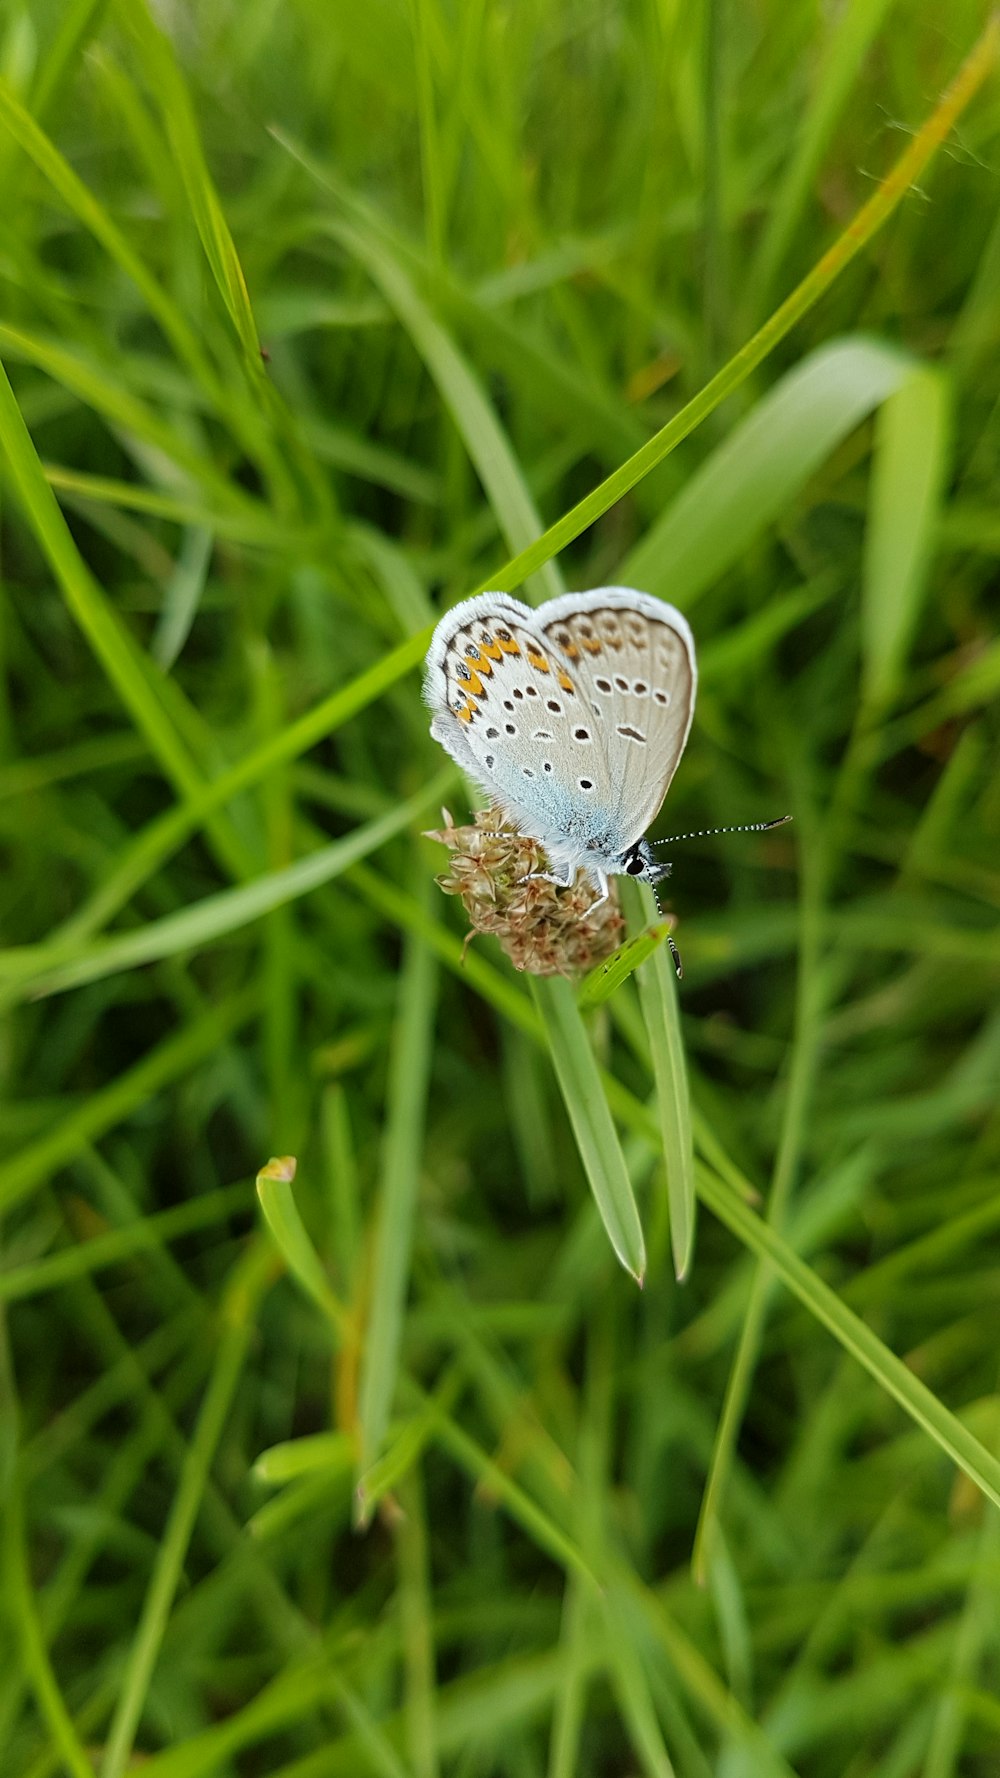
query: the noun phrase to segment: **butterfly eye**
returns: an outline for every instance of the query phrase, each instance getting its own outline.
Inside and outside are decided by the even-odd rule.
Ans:
[[[645,867],[642,859],[637,854],[633,854],[628,860],[626,867],[627,874],[634,876],[641,875]]]

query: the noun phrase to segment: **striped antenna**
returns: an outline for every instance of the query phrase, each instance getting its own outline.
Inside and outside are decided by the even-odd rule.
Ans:
[[[678,982],[683,978],[683,967],[680,953],[669,930],[665,939],[670,950]],[[665,917],[665,911],[662,904],[655,883],[651,887],[658,911],[661,917]]]
[[[725,834],[745,832],[765,832],[785,824],[793,819],[792,815],[788,814],[767,822],[718,827],[706,830],[698,830],[651,841],[652,846],[661,847],[700,837],[709,837]]]

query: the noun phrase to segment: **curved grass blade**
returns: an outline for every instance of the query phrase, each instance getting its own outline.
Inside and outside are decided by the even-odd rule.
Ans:
[[[355,1452],[354,1440],[348,1434],[331,1432],[307,1435],[272,1446],[261,1452],[254,1463],[252,1472],[255,1478],[271,1486],[281,1486],[304,1476],[335,1471],[347,1471],[353,1463]]]
[[[358,221],[337,220],[329,225],[332,234],[366,267],[409,333],[435,381],[485,489],[508,547],[521,549],[538,534],[540,520],[513,451],[477,379],[453,341],[432,312],[387,244]],[[538,571],[536,591],[541,599],[557,597],[565,590],[559,569],[550,558]]]
[[[594,522],[662,460],[734,391],[815,303],[888,218],[939,147],[994,66],[1000,46],[1000,23],[992,18],[939,103],[876,192],[770,320],[660,432],[534,542],[489,576],[479,589],[513,590]],[[139,840],[114,888],[114,908],[118,907],[159,863],[234,793],[263,777],[275,764],[298,755],[387,690],[421,661],[431,635],[428,629],[411,638],[245,758],[219,781],[192,796],[185,807],[172,810]],[[99,907],[103,919],[111,903],[111,890]]]
[[[1000,1506],[1000,1463],[894,1352],[804,1263],[781,1236],[737,1198],[708,1168],[697,1166],[698,1196],[757,1257],[768,1260],[782,1281],[883,1388],[996,1505]]]
[[[56,956],[46,968],[43,951],[37,958],[42,967],[35,977],[24,977],[17,982],[16,994],[41,998],[117,972],[211,945],[275,910],[335,879],[422,816],[429,805],[435,805],[452,774],[450,767],[405,803],[289,866],[212,895],[138,929],[95,944],[82,955],[63,960]]]
[[[18,99],[6,80],[0,78],[0,125],[30,158],[80,224],[91,232],[107,254],[133,282],[178,355],[206,387],[213,389],[216,383],[195,336],[179,308],[136,253],[108,213]]]
[[[209,266],[243,350],[246,366],[256,384],[264,382],[264,370],[257,330],[240,261],[207,166],[188,88],[178,69],[173,48],[141,0],[132,0],[123,10],[146,67],[151,88],[160,105],[164,123]]]
[[[140,1107],[146,1107],[155,1094],[193,1068],[196,1063],[219,1049],[259,1008],[259,992],[255,986],[229,998],[188,1023],[141,1058],[133,1067],[81,1102],[47,1132],[0,1161],[0,1208],[6,1208],[75,1159],[89,1143],[118,1125]]]
[[[752,539],[762,534],[836,447],[870,413],[898,391],[912,374],[913,361],[897,348],[861,337],[838,340],[813,352],[786,374],[696,470],[680,493],[621,566],[622,582],[669,596],[686,610],[724,571],[738,562]]]
[[[348,1323],[348,1313],[333,1293],[315,1249],[302,1221],[292,1189],[297,1164],[294,1156],[271,1158],[258,1174],[256,1181],[257,1193],[268,1228],[287,1268],[305,1293],[322,1311],[339,1335],[343,1335]]]
[[[996,64],[1000,48],[1000,19],[993,15],[941,99],[880,185],[803,279],[757,331],[704,387],[652,438],[530,545],[488,578],[481,589],[512,590],[589,527],[655,467],[742,383],[816,303],[875,235],[920,176]]]
[[[589,1039],[570,984],[561,978],[532,979],[532,995],[545,1030],[548,1047],[582,1162],[600,1214],[617,1258],[641,1287],[645,1277],[646,1257],[640,1219],[622,1151]]]
[[[160,702],[151,690],[144,660],[123,623],[85,563],[43,471],[35,447],[4,369],[0,364],[0,446],[29,523],[62,588],[70,612],[169,779],[184,797],[197,793],[202,784],[202,774]],[[226,819],[212,821],[211,831],[220,856],[238,877],[249,864],[244,847]]]
[[[671,929],[671,921],[662,921],[625,940],[612,955],[597,965],[585,975],[577,994],[577,1005],[581,1011],[588,1011],[606,1001],[653,952],[664,941]]]
[[[767,303],[777,273],[803,213],[834,129],[853,93],[860,68],[894,0],[851,0],[831,16],[831,30],[817,69],[815,88],[799,128],[796,149],[789,159],[780,186],[771,202],[757,257],[749,281],[749,309],[758,314]]]
[[[299,756],[373,702],[423,659],[433,626],[428,628],[379,658],[360,675],[272,735],[219,776],[148,824],[124,850],[117,864],[78,915],[68,922],[62,937],[87,935],[110,918],[184,841],[190,833],[208,823],[211,816],[244,789],[266,778],[275,767]]]

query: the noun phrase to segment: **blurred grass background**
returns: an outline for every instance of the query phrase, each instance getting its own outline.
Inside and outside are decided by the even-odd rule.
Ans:
[[[993,72],[882,230],[733,395],[560,553],[536,552],[524,597],[625,580],[690,612],[703,673],[695,726],[660,831],[796,814],[790,829],[677,848],[671,892],[685,965],[681,1002],[703,1207],[689,1280],[675,1284],[645,1002],[632,980],[589,1018],[646,1233],[644,1292],[616,1262],[593,1205],[527,987],[482,940],[462,963],[462,920],[432,885],[445,854],[418,836],[464,791],[427,735],[416,670],[435,614],[492,577],[681,411],[833,244],[928,116],[985,22],[972,0],[588,5],[570,0],[369,0],[365,6],[9,0],[0,20],[0,353],[14,391],[1,390],[0,787],[3,1621],[0,1727],[3,1775],[349,1776],[989,1778],[1000,1769],[1000,1552],[997,1498],[1000,1079],[996,591],[1000,533],[1000,85]],[[272,1180],[271,1233],[255,1208],[253,1177],[268,1155],[291,1153],[299,1175]]]

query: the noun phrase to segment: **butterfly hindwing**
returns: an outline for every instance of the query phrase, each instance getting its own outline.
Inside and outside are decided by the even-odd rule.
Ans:
[[[560,841],[569,841],[574,852],[596,840],[604,841],[612,782],[606,753],[563,653],[540,632],[537,613],[509,598],[486,594],[458,605],[439,626],[428,662],[426,695],[436,713],[432,733],[523,830],[532,833],[552,851],[561,851]]]

